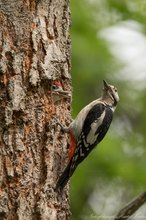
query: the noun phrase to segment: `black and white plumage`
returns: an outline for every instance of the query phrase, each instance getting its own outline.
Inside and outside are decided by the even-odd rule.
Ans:
[[[67,166],[60,177],[57,183],[56,188],[62,190],[68,181],[69,179],[73,174],[78,165],[84,160],[93,149],[95,146],[99,144],[106,134],[109,128],[112,121],[114,111],[115,111],[119,98],[117,90],[114,86],[110,85],[105,81],[102,82],[104,82],[104,86],[103,91],[101,98],[98,99],[92,102],[82,109],[79,113],[76,118],[70,125],[67,129],[63,129],[70,133],[69,161]]]

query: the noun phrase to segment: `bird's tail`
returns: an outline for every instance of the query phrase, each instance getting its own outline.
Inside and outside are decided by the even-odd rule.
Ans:
[[[56,185],[56,189],[57,191],[59,189],[61,192],[67,183],[70,177],[72,176],[73,172],[71,172],[71,169],[70,171],[72,161],[70,161],[70,162],[65,169],[59,178]]]

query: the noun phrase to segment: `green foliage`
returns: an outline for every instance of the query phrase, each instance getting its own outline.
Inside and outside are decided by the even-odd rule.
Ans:
[[[120,181],[120,187],[125,189],[127,196],[127,200],[121,199],[120,208],[125,203],[134,197],[135,193],[139,193],[144,189],[146,181],[145,173],[146,141],[145,133],[146,127],[146,96],[145,87],[142,83],[146,77],[146,66],[144,77],[141,79],[126,78],[128,75],[121,75],[121,70],[123,70],[127,64],[122,62],[112,51],[113,44],[100,33],[107,28],[117,26],[123,22],[131,21],[135,22],[143,28],[135,29],[139,34],[144,35],[146,28],[146,2],[143,0],[139,2],[138,0],[121,1],[115,0],[79,0],[77,1],[71,1],[72,27],[71,26],[72,49],[72,68],[73,90],[73,107],[72,114],[74,118],[83,106],[100,96],[102,85],[102,80],[105,79],[118,87],[120,98],[120,102],[116,111],[113,123],[105,139],[88,157],[78,168],[71,180],[71,198],[72,220],[87,219],[93,219],[90,216],[95,214],[89,201],[93,193],[101,182],[105,188],[114,181]],[[105,200],[109,196],[102,194]],[[119,211],[115,208],[115,213]],[[104,207],[102,212],[104,216]],[[135,48],[134,43],[132,48]]]

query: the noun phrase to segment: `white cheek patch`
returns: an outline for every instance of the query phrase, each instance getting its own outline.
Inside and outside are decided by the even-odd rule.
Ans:
[[[118,93],[115,93],[115,99],[118,103],[119,100],[119,96]]]
[[[113,95],[115,100],[118,102],[119,100],[119,96],[117,91],[115,91],[115,87],[113,86],[111,86]]]

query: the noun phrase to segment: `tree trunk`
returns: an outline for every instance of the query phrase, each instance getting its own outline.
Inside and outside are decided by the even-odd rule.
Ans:
[[[61,132],[54,119],[57,118],[65,125],[70,118],[70,104],[66,98],[58,102],[54,102],[50,94],[51,87],[53,80],[57,80],[61,82],[64,90],[70,90],[70,51],[69,28],[70,23],[69,6],[69,0],[0,0],[0,100],[0,220],[57,220],[55,219],[65,220],[69,218],[68,192],[65,189],[62,194],[56,193],[54,190],[57,179],[65,165],[67,136]]]

